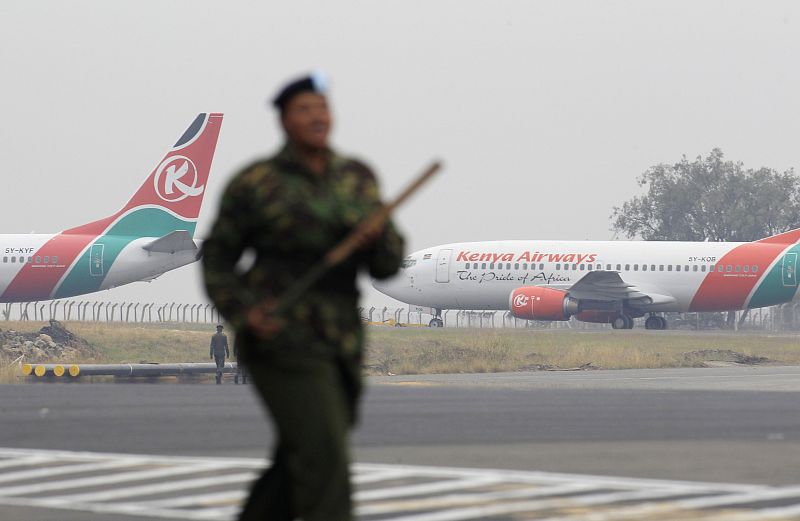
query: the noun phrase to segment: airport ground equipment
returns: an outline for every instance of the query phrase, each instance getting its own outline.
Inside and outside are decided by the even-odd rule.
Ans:
[[[24,376],[33,376],[41,378],[44,377],[60,377],[64,375],[66,371],[64,364],[33,364],[27,363],[22,365],[21,369]]]
[[[185,375],[214,374],[217,368],[215,363],[173,363],[171,364],[74,364],[69,367],[69,373],[71,377],[90,376],[142,377],[180,376]],[[236,371],[236,363],[226,363],[223,372],[232,373]]]
[[[50,377],[60,377],[74,379],[86,376],[108,376],[132,378],[141,377],[191,376],[216,373],[217,368],[215,363],[179,363],[157,364],[137,363],[139,364],[73,364],[69,365],[59,364],[24,364],[21,371],[24,376],[32,376],[41,378]],[[236,363],[226,363],[223,370],[224,373],[235,373],[237,369]]]

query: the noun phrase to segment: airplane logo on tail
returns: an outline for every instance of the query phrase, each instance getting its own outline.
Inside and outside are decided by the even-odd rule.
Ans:
[[[159,166],[154,177],[154,186],[157,196],[167,202],[175,202],[180,201],[188,197],[195,197],[201,195],[204,190],[204,185],[197,186],[198,180],[198,176],[197,169],[191,159],[184,156],[171,156],[164,160]],[[189,185],[180,180],[185,178],[191,181]],[[177,189],[178,194],[175,193]]]
[[[196,226],[223,118],[222,113],[201,113],[196,117],[176,143],[160,160],[128,202],[114,214],[55,234],[7,235],[0,234],[0,248],[24,248],[25,255],[14,255],[11,262],[0,264],[0,302],[22,302],[69,297],[111,288],[141,280],[151,280],[163,273],[198,260],[198,245],[192,239]]]

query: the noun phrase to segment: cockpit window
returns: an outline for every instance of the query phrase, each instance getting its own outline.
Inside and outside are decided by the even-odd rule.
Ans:
[[[411,257],[407,257],[409,258],[406,258],[402,261],[401,266],[403,268],[407,268],[411,267],[415,265],[417,261]]]

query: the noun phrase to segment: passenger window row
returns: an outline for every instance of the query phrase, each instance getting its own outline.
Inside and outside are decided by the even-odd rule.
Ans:
[[[31,264],[58,264],[58,256],[43,256],[34,256],[36,257],[28,256],[27,258],[24,256],[3,256],[3,263],[17,263],[17,262],[22,264],[26,263]]]
[[[511,263],[502,264],[504,263],[488,263],[466,263],[465,269],[488,269],[499,269],[511,270]],[[528,271],[528,263],[514,263],[514,270],[519,270],[521,265],[523,271]],[[530,270],[536,270],[536,264],[534,263],[530,264]],[[539,270],[545,270],[545,264],[539,264]]]
[[[691,265],[619,264],[606,264],[605,271],[643,271],[692,272],[747,273],[757,273],[760,268],[756,265],[725,265],[721,264],[713,265]],[[603,264],[583,264],[555,263],[554,267],[555,271],[590,271],[603,269]],[[465,263],[465,269],[487,269],[511,270],[511,263]],[[528,271],[528,263],[514,263],[514,270],[519,270]],[[538,264],[538,270],[545,270],[545,264]],[[536,270],[536,264],[530,264],[530,270]]]

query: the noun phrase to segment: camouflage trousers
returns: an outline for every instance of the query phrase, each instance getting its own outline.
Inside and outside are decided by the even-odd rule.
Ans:
[[[271,466],[253,487],[239,521],[266,520],[293,520],[299,517],[305,521],[352,521],[352,510],[348,442],[349,432],[355,421],[357,404],[360,391],[359,363],[343,363],[312,356],[310,355],[274,355],[260,363],[247,365],[251,379],[274,421],[278,438]]]

